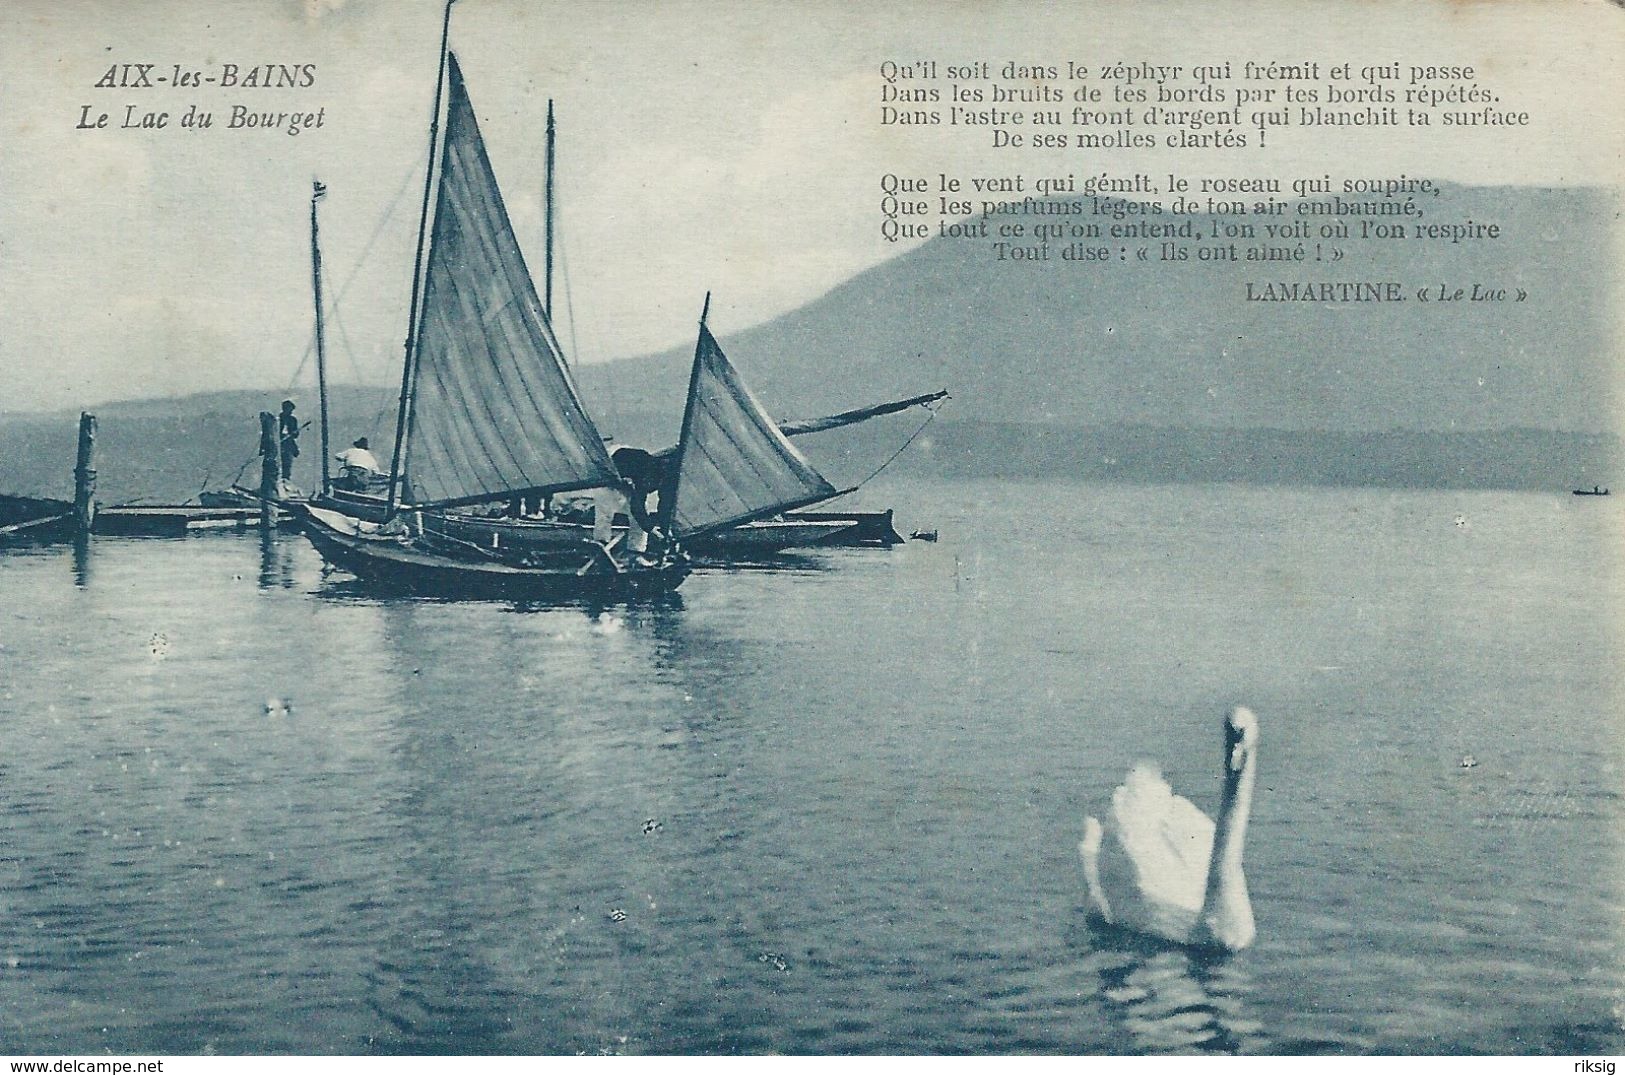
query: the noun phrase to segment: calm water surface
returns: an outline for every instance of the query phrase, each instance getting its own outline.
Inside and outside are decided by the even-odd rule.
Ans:
[[[787,558],[772,571],[696,573],[674,601],[603,609],[374,600],[324,569],[303,537],[233,534],[6,552],[0,559],[0,1052],[682,1052],[1625,1051],[1625,874],[1622,859],[1621,505],[1536,494],[896,482],[867,495],[942,541]],[[1086,921],[1076,841],[1133,761],[1157,759],[1175,787],[1211,813],[1219,793],[1222,713],[1239,700],[1261,715],[1260,779],[1246,858],[1260,938],[1247,953],[1208,961],[1094,931]]]

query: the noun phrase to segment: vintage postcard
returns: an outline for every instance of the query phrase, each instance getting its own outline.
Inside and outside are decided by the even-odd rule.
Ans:
[[[496,0],[10,0],[0,21],[0,1052],[22,1060],[281,1055],[1532,1055],[1607,1073],[1625,1046],[1625,717],[1620,187],[1625,156],[1625,11],[1616,3],[1253,3]]]

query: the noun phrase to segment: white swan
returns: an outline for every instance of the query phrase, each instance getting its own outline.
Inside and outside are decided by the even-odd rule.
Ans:
[[[1093,817],[1086,817],[1084,840],[1079,844],[1092,907],[1106,922],[1180,944],[1237,951],[1254,941],[1255,925],[1242,866],[1243,847],[1253,791],[1258,722],[1251,710],[1237,706],[1225,720],[1224,787],[1217,824],[1173,791],[1153,766],[1138,764],[1114,793],[1106,826]]]

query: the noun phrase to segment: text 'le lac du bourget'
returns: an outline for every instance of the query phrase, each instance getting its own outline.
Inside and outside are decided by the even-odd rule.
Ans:
[[[310,63],[216,63],[202,66],[150,63],[118,63],[110,65],[91,86],[97,90],[145,91],[213,89],[262,92],[312,89],[317,85],[317,65]],[[106,110],[90,103],[82,104],[76,130],[166,130],[176,128],[201,131],[216,127],[215,112],[191,101],[179,109],[132,100]],[[293,135],[325,126],[325,106],[310,110],[269,110],[252,103],[235,102],[226,107],[218,127],[229,130],[273,130]]]

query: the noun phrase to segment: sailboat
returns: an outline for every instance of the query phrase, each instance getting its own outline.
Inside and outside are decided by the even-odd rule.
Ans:
[[[705,537],[836,497],[841,493],[806,460],[744,383],[708,328],[709,293],[702,311],[679,444],[660,491],[660,527],[677,542],[692,545]]]
[[[694,472],[707,476],[713,501],[750,509],[719,520],[690,517],[679,531],[662,511],[661,529],[679,541],[685,553],[731,561],[800,548],[836,545],[886,547],[903,542],[892,526],[892,512],[806,512],[799,509],[853,492],[856,487],[838,490],[822,478],[788,437],[833,429],[918,406],[928,406],[948,396],[943,390],[814,419],[777,422],[744,383],[704,323],[710,306],[708,294],[685,411],[684,435],[679,444],[655,453],[623,447],[612,453],[618,470],[638,491],[659,492],[662,507],[673,502],[685,465],[690,474],[684,501],[694,501]],[[578,540],[588,527],[535,518],[497,518],[445,513],[425,516],[422,525],[430,531],[490,549],[538,550]],[[706,470],[694,452],[716,460],[715,440],[738,456],[729,465]],[[771,486],[749,491],[775,459],[790,469]],[[813,476],[800,485],[790,475]]]
[[[786,510],[733,526],[713,528],[684,542],[685,552],[712,559],[740,560],[811,547],[889,547],[905,541],[894,528],[892,511],[851,512]],[[454,512],[426,514],[422,524],[431,531],[491,549],[521,550],[547,548],[580,541],[590,527],[584,523],[570,523],[554,517],[493,517]],[[763,414],[763,419],[786,437],[829,430],[917,406],[928,406],[947,396],[944,390],[813,419],[778,422]],[[679,445],[654,453],[623,447],[611,453],[618,471],[637,485],[652,492],[662,485],[678,459]],[[853,490],[831,491],[833,498]]]
[[[587,415],[517,244],[457,60],[448,48],[450,5],[442,37],[431,137],[395,442],[382,522],[373,522],[331,507],[306,505],[307,534],[327,561],[363,579],[448,595],[569,596],[673,589],[680,583],[688,568],[674,549],[664,549],[649,565],[586,540],[517,557],[423,527],[424,517],[453,508],[623,485],[599,431]],[[439,134],[442,97],[445,101],[444,135]]]
[[[732,557],[749,556],[800,548],[840,546],[853,547],[889,547],[905,541],[894,529],[892,511],[848,512],[789,510],[740,525],[712,529],[685,542],[685,548],[696,554]],[[948,396],[945,389],[900,400],[863,407],[816,419],[779,421],[762,416],[785,438],[835,429],[919,406],[927,408]],[[662,463],[677,452],[675,447],[655,455]],[[729,362],[728,368],[737,382],[738,375]],[[831,494],[833,498],[854,490],[850,489]]]
[[[684,547],[690,552],[731,557],[759,555],[797,548],[834,545],[888,547],[905,540],[894,530],[891,510],[883,512],[801,512],[755,520],[710,531]],[[514,550],[521,553],[579,543],[589,527],[545,510],[527,513],[523,511],[482,512],[478,508],[424,513],[421,518],[426,531],[490,550]],[[815,419],[773,423],[786,437],[823,432],[920,406],[929,407],[948,395],[944,390],[863,407]],[[656,453],[625,447],[615,449],[612,458],[619,472],[642,491],[652,491],[669,469],[678,449],[677,445]],[[547,120],[544,311],[552,311],[553,179],[555,172],[555,124],[550,101]],[[345,510],[365,515],[379,510],[366,497],[335,491],[332,495],[345,501]]]

